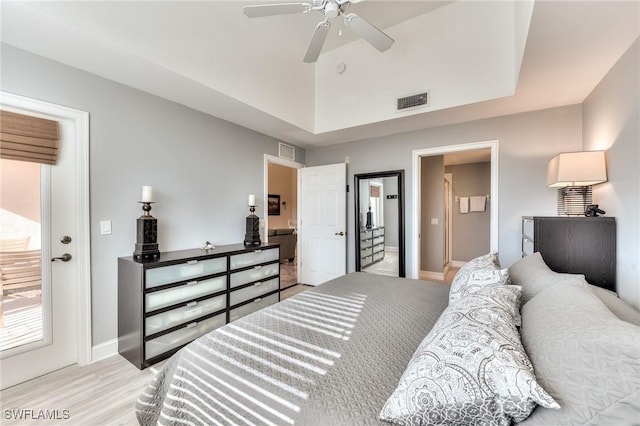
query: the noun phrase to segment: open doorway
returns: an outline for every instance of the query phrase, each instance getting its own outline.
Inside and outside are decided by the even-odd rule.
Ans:
[[[498,141],[493,141],[466,144],[413,151],[413,207],[412,218],[414,230],[411,240],[413,250],[411,277],[428,280],[444,281],[468,260],[491,251],[497,251],[498,229],[497,195],[498,175]]]
[[[298,224],[298,185],[297,170],[305,165],[273,156],[265,155],[265,203],[264,220],[265,226],[264,239],[270,243],[280,243],[280,287],[281,291],[291,287],[299,283],[297,262],[298,258],[297,254],[298,242],[297,228]]]

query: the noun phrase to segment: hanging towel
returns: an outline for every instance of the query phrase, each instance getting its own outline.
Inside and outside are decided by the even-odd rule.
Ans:
[[[486,208],[486,196],[473,196],[471,197],[470,198],[470,211],[473,212],[484,212]]]
[[[459,206],[460,212],[461,214],[465,214],[469,212],[469,197],[459,197]]]

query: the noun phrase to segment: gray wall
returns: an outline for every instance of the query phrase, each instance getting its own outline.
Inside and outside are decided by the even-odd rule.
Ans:
[[[585,150],[606,150],[608,178],[608,182],[593,187],[593,200],[610,216],[615,216],[617,225],[617,287],[621,298],[640,308],[640,113],[640,40],[636,39],[630,48],[609,72],[583,103],[583,133]]]
[[[345,156],[350,156],[347,182],[353,182],[353,174],[400,169],[405,169],[406,196],[405,217],[407,244],[407,270],[412,271],[413,250],[410,243],[412,235],[416,232],[411,221],[413,208],[412,201],[413,185],[412,150],[491,140],[499,140],[499,173],[498,242],[502,266],[508,266],[521,257],[521,216],[526,215],[555,215],[555,190],[546,187],[546,173],[548,161],[557,154],[564,151],[578,151],[582,149],[582,125],[580,105],[569,106],[512,115],[434,128],[319,148],[310,148],[306,150],[307,165],[311,166],[344,162]],[[354,271],[354,241],[352,231],[348,236],[348,270]],[[354,204],[353,195],[348,196],[348,229],[353,230]]]
[[[243,242],[248,193],[256,194],[258,212],[262,211],[263,175],[263,154],[278,155],[278,142],[264,135],[128,87],[3,44],[2,49],[2,90],[90,112],[90,189],[93,346],[117,338],[117,257],[131,255],[134,248],[136,218],[142,214],[138,203],[143,185],[153,185],[155,202],[152,214],[158,218],[159,245],[162,251],[199,247],[206,239],[217,245]],[[99,233],[101,220],[112,220],[113,235],[104,236]],[[305,162],[304,150],[296,149],[296,160]]]
[[[444,186],[443,182],[444,164],[444,156],[438,155],[421,158],[421,192],[420,196],[421,204],[420,254],[420,271],[442,272],[444,255]],[[437,224],[432,224],[432,219],[437,219]]]
[[[467,261],[489,252],[490,248],[490,201],[487,200],[485,212],[470,212],[466,214],[460,214],[459,202],[454,202],[452,212],[452,261]],[[445,166],[445,173],[452,173],[452,192],[454,197],[466,197],[476,195],[491,195],[491,163],[487,162]]]

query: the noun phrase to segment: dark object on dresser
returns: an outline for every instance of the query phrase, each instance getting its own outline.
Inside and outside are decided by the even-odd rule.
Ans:
[[[290,262],[294,261],[297,242],[297,234],[295,234],[294,229],[286,228],[277,228],[275,229],[269,229],[268,234],[268,239],[269,243],[276,243],[280,244],[280,260],[287,260]]]
[[[162,252],[156,261],[137,262],[131,257],[118,258],[118,352],[140,370],[170,356],[187,343],[208,332],[245,315],[279,301],[279,247],[273,244],[249,248],[240,243],[203,250],[197,249]]]
[[[598,208],[600,206],[597,204],[592,204],[587,206],[585,212],[585,216],[590,217],[598,217],[599,214],[605,214],[606,212]]]
[[[597,286],[616,291],[616,223],[614,217],[550,217],[535,216],[522,218],[522,253],[523,257],[534,252],[540,252],[546,264],[555,272],[579,274],[583,274],[588,282]]]

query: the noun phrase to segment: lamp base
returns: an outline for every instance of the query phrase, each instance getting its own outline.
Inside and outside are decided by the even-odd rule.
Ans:
[[[252,213],[246,217],[246,230],[244,242],[244,246],[260,246],[261,244],[260,236],[259,231],[259,217]]]
[[[157,242],[157,219],[153,217],[145,210],[145,214],[137,219],[137,240],[133,254],[134,261],[145,261],[158,259],[160,257],[160,253]]]
[[[587,206],[592,204],[592,186],[569,186],[567,187],[558,188],[557,193],[557,214],[560,216],[584,216]]]
[[[135,249],[133,255],[134,260],[139,261],[157,260],[160,256],[160,252],[157,243],[135,243]]]

